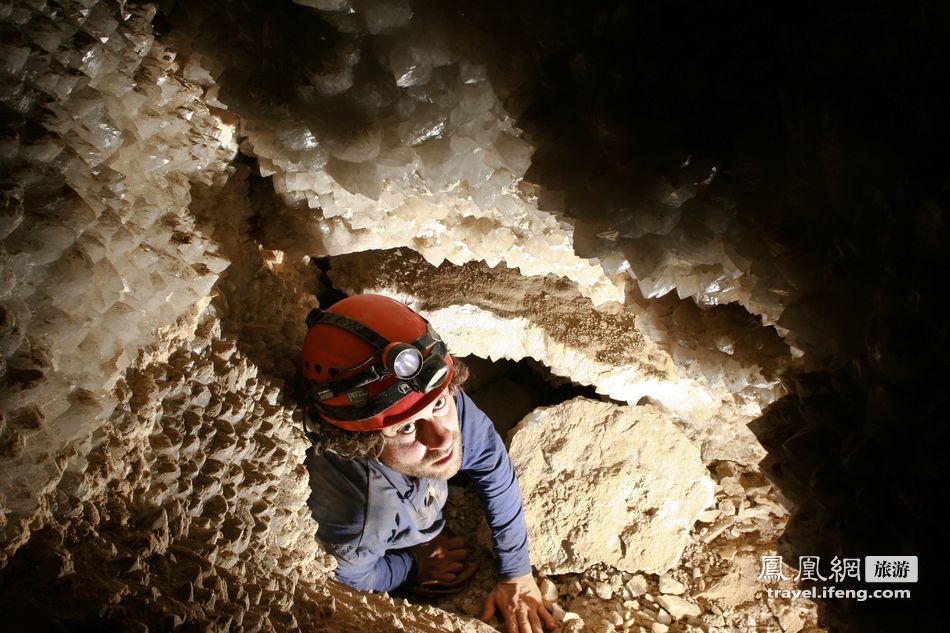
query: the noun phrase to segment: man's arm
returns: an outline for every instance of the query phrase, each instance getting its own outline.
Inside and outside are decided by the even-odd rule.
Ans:
[[[491,422],[463,391],[459,391],[456,398],[459,418],[462,424],[463,461],[461,469],[466,472],[473,481],[485,508],[487,519],[492,531],[495,550],[499,560],[499,573],[504,578],[515,578],[530,574],[531,570],[522,498],[513,466],[502,441]]]
[[[368,497],[368,471],[365,462],[358,460],[345,460],[330,454],[318,455],[312,452],[306,456],[312,493],[308,503],[318,524],[317,537],[326,550],[336,558],[338,564],[335,573],[337,579],[355,588],[366,591],[390,591],[404,582],[413,571],[413,557],[408,549],[394,549],[387,551],[383,543],[376,542],[375,536],[365,534]]]
[[[380,556],[366,550],[342,548],[328,548],[338,561],[335,575],[338,580],[357,589],[376,592],[391,591],[403,584],[413,571],[413,557],[409,549],[391,550]]]
[[[472,479],[485,507],[499,561],[499,569],[502,579],[488,595],[482,615],[482,620],[488,623],[497,611],[506,620],[507,630],[522,633],[540,633],[544,629],[554,629],[556,623],[543,605],[540,592],[532,575],[522,497],[510,458],[491,421],[474,404],[464,392],[459,391],[456,404],[462,425],[463,457],[463,468]]]

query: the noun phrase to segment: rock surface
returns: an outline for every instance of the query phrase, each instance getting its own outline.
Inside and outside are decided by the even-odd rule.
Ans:
[[[471,262],[459,267],[446,263],[436,269],[408,248],[333,257],[329,274],[334,286],[349,294],[369,292],[387,295],[407,303],[426,317],[446,341],[452,354],[494,359],[536,359],[558,377],[596,388],[597,392],[633,405],[645,397],[683,420],[682,429],[701,449],[703,459],[726,459],[752,463],[763,457],[746,425],[783,390],[778,380],[769,378],[787,359],[787,350],[772,333],[742,325],[740,341],[728,355],[716,350],[713,340],[723,332],[738,333],[739,324],[694,307],[680,306],[674,318],[665,318],[662,334],[651,324],[656,316],[635,302],[596,307],[571,282],[548,275],[525,277],[509,269]],[[688,350],[678,343],[665,350],[665,341],[702,338],[711,340]]]
[[[547,573],[578,572],[599,561],[629,572],[663,573],[678,561],[697,515],[714,501],[713,486],[696,449],[660,410],[652,406],[624,407],[577,397],[559,405],[539,409],[528,416],[513,430],[510,451],[524,496],[532,560],[538,569]]]

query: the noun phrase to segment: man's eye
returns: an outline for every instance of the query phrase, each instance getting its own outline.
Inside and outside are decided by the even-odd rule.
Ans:
[[[399,428],[398,433],[403,435],[407,435],[411,434],[415,432],[415,423],[411,422],[406,424]]]
[[[435,403],[434,410],[438,410],[444,408],[447,404],[447,398],[443,395],[438,398]]]

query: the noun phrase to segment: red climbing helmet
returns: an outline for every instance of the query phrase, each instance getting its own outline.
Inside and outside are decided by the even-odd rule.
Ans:
[[[381,295],[366,294],[349,297],[339,301],[326,310],[314,309],[307,317],[308,331],[303,342],[302,369],[308,384],[308,400],[322,419],[338,427],[353,431],[373,431],[398,423],[416,414],[438,398],[450,382],[454,373],[454,363],[444,343],[428,322],[402,303]]]

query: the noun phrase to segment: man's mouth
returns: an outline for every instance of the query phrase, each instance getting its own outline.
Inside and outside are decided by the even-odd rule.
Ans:
[[[454,449],[451,449],[446,456],[437,460],[431,463],[435,466],[440,466],[446,464],[453,457],[454,453]]]

